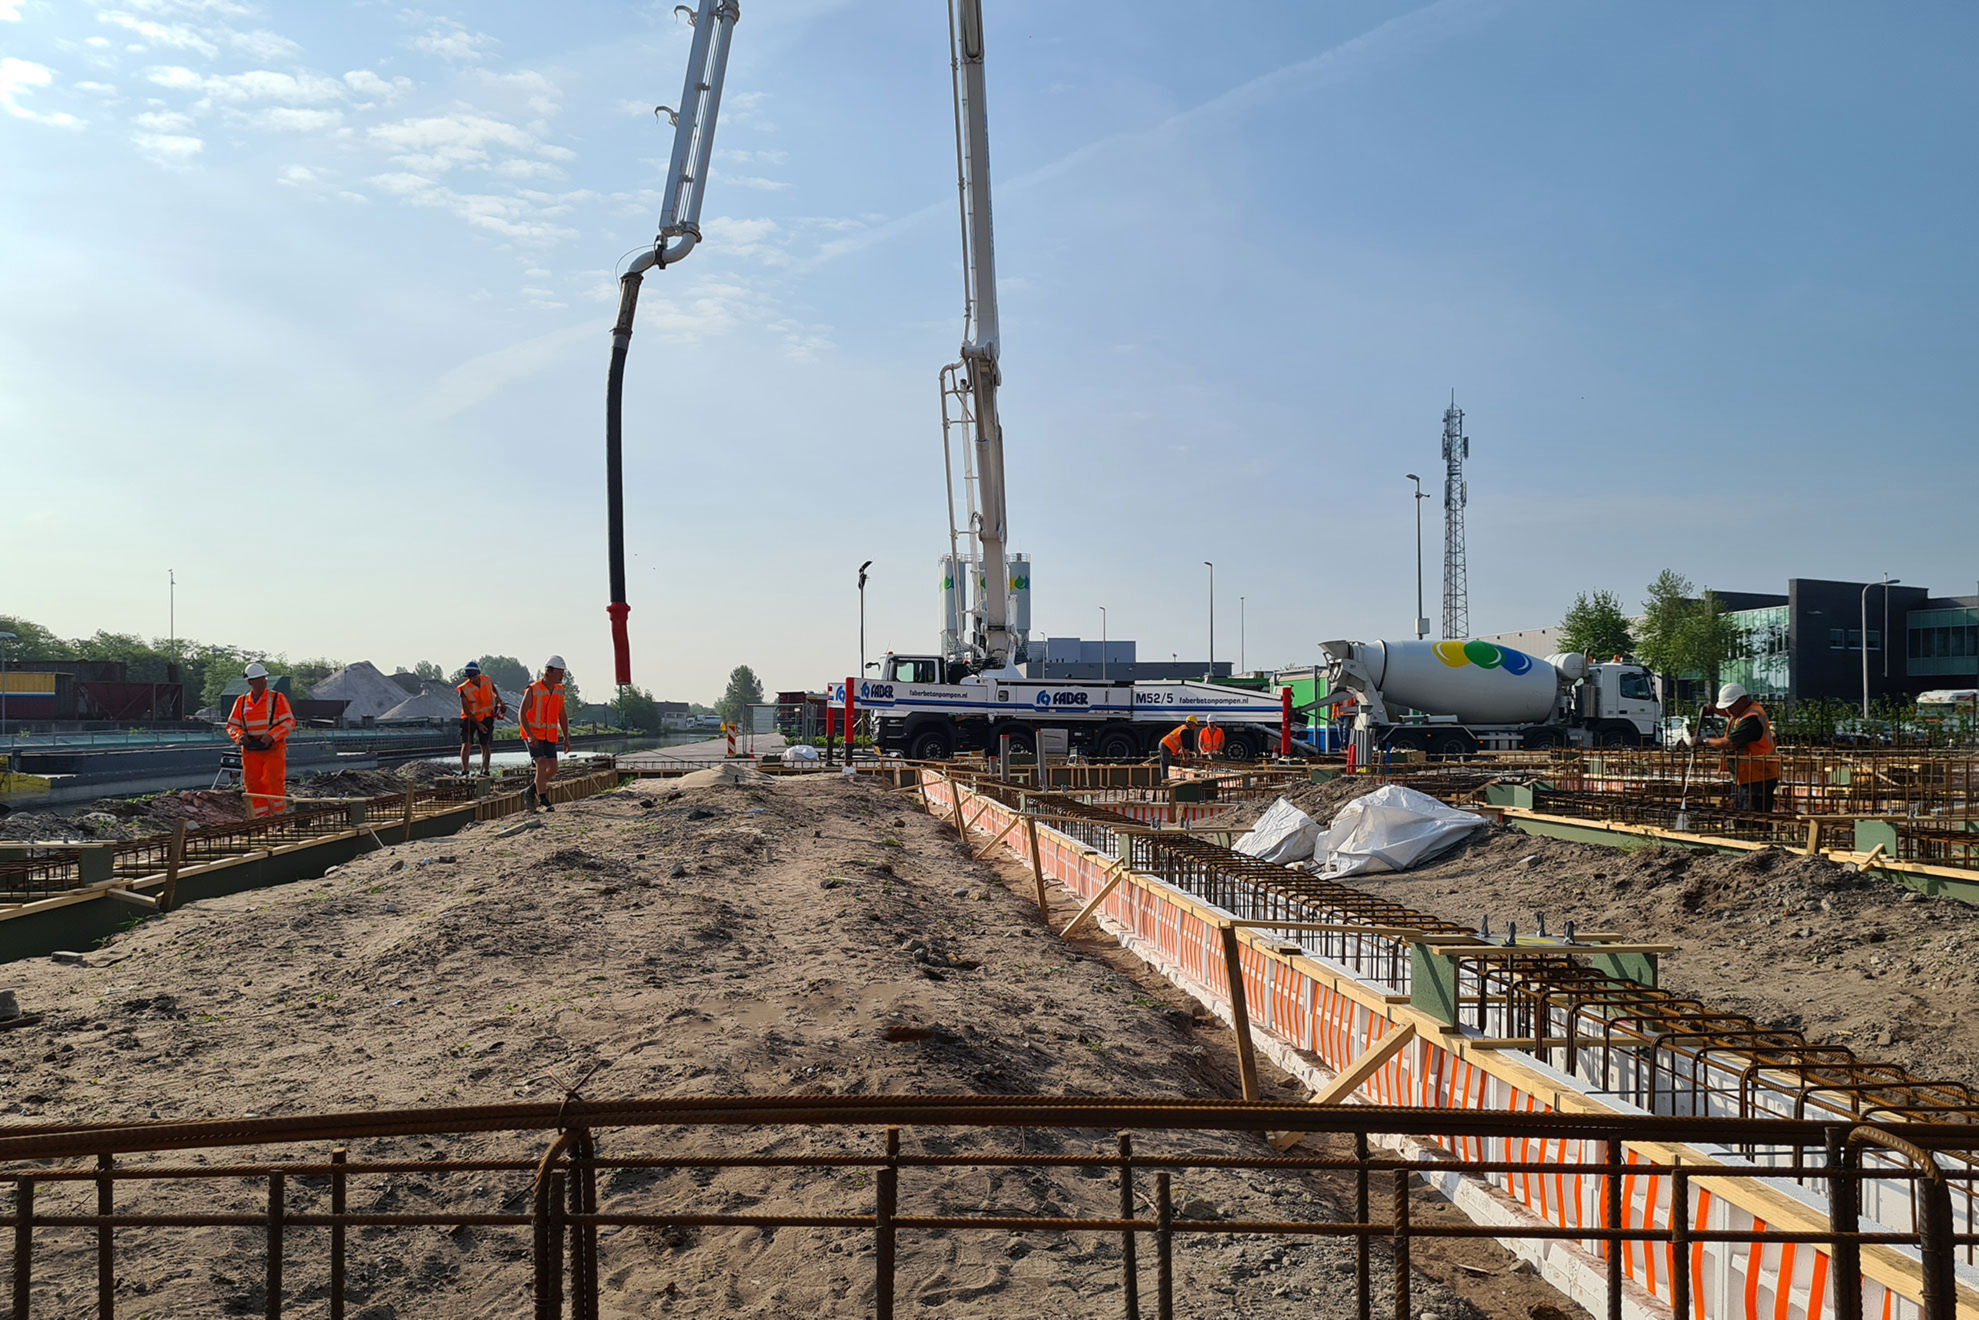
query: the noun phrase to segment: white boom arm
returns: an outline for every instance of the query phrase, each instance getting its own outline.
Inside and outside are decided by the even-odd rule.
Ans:
[[[959,364],[972,400],[973,439],[979,503],[972,519],[984,582],[980,613],[974,620],[972,648],[984,669],[1000,669],[1014,662],[1015,639],[1009,625],[1008,537],[1003,443],[997,406],[999,338],[984,70],[984,39],[981,0],[949,0],[965,291],[965,330]]]

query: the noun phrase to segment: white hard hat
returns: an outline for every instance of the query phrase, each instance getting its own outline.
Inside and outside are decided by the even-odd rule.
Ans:
[[[1215,722],[1215,718],[1213,714],[1206,714],[1203,718],[1204,724],[1213,725]]]
[[[564,660],[561,655],[552,655],[546,663],[546,668],[562,670],[566,668]]]
[[[268,678],[269,672],[261,662],[254,662],[247,665],[243,676],[249,679],[260,678]]]
[[[1738,701],[1748,696],[1747,692],[1741,685],[1734,683],[1728,683],[1721,686],[1716,704],[1720,710],[1728,709]]]

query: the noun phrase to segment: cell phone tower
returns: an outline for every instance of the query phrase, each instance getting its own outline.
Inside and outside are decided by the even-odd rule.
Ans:
[[[1445,520],[1445,546],[1443,588],[1443,638],[1463,640],[1468,638],[1467,564],[1465,541],[1465,512],[1467,493],[1464,466],[1469,454],[1469,441],[1463,430],[1463,412],[1456,407],[1452,389],[1450,406],[1443,417],[1442,451],[1446,466],[1444,498]]]

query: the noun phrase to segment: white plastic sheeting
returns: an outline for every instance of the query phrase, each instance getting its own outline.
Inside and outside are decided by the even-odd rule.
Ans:
[[[1450,848],[1473,831],[1487,824],[1482,817],[1451,807],[1423,793],[1397,785],[1386,785],[1346,804],[1339,810],[1315,851],[1314,871],[1339,876],[1368,872],[1403,871]]]
[[[786,763],[816,763],[820,760],[817,748],[807,745],[799,744],[785,748],[781,754],[782,761]]]
[[[1238,838],[1232,846],[1234,851],[1265,861],[1288,865],[1308,860],[1314,856],[1322,827],[1313,818],[1284,797],[1280,797],[1256,822],[1251,830]]]

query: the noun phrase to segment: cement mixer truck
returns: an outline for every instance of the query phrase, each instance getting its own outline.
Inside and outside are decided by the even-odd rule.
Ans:
[[[1541,660],[1509,647],[1482,641],[1341,642],[1323,642],[1334,701],[1359,703],[1352,722],[1356,736],[1367,735],[1373,747],[1419,750],[1437,756],[1462,756],[1482,750],[1538,749],[1565,746],[1637,746],[1654,744],[1663,714],[1649,670],[1635,663],[1591,663],[1586,655],[1554,655]]]

